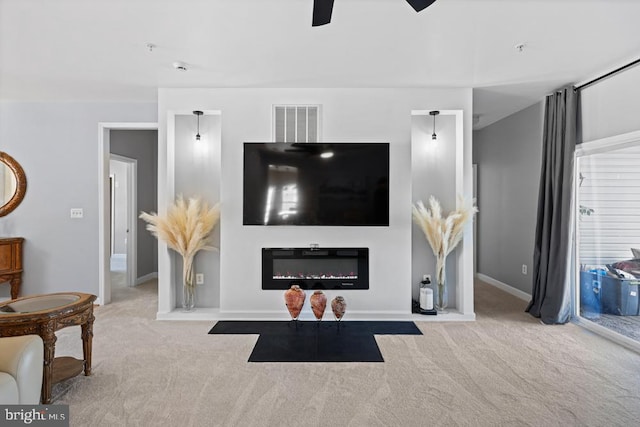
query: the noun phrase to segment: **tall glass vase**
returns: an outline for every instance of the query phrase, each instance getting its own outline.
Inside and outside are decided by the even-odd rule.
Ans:
[[[438,265],[436,281],[436,285],[435,306],[436,310],[440,313],[447,313],[446,309],[448,305],[448,294],[446,276],[446,258],[442,257],[444,258],[438,260]]]
[[[189,259],[185,258],[183,261],[183,294],[182,307],[184,312],[190,312],[195,310],[195,305],[196,289],[194,281],[193,266],[193,258]]]

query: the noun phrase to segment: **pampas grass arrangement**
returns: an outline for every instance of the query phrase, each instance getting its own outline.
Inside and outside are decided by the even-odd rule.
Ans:
[[[412,217],[415,223],[420,226],[436,258],[436,279],[438,287],[437,308],[442,311],[448,303],[444,297],[445,289],[445,265],[447,256],[457,245],[461,241],[465,225],[470,221],[478,210],[473,204],[466,204],[461,196],[458,196],[458,208],[444,217],[440,203],[435,197],[430,196],[428,209],[421,200],[412,205]]]
[[[180,195],[173,204],[168,207],[166,215],[161,216],[156,213],[150,213],[142,212],[139,217],[148,223],[147,228],[155,237],[163,241],[172,249],[181,255],[183,259],[183,289],[184,293],[183,308],[187,310],[193,310],[195,303],[195,285],[193,281],[193,261],[196,254],[201,250],[213,250],[217,249],[209,244],[209,237],[220,219],[220,204],[216,203],[212,208],[200,198],[189,198],[187,202]]]

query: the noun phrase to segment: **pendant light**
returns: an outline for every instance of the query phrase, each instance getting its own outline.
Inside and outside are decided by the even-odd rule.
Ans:
[[[437,136],[435,130],[435,122],[436,116],[440,114],[441,113],[437,110],[434,110],[429,112],[430,115],[433,116],[433,127],[432,140],[437,140]]]
[[[192,114],[196,115],[197,119],[197,133],[195,138],[197,142],[201,140],[201,136],[199,132],[199,117],[203,115],[203,111],[196,110],[192,112],[194,113]]]

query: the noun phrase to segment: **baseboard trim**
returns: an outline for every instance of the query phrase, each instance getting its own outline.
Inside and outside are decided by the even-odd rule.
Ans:
[[[481,273],[476,273],[476,278],[486,283],[504,291],[520,299],[528,302],[531,301],[531,295],[502,282]]]
[[[575,317],[574,315],[571,322],[598,335],[615,343],[623,346],[640,354],[640,343],[632,339],[615,332],[607,328],[581,317]]]
[[[156,316],[156,320],[176,320],[195,321],[208,320],[212,321],[221,320],[243,320],[266,321],[283,321],[290,320],[288,313],[281,311],[261,311],[251,312],[229,311],[222,311],[218,308],[196,308],[194,311],[185,313],[178,308],[170,312],[157,312]],[[376,321],[380,320],[391,321],[448,322],[475,321],[475,313],[465,314],[460,313],[453,309],[446,314],[441,314],[434,316],[427,316],[402,312],[368,312],[364,311],[356,312],[348,312],[345,318],[351,321]],[[300,317],[300,320],[315,321],[315,317],[311,313],[303,312]],[[324,317],[325,321],[333,321],[333,316],[330,312],[326,312]]]
[[[154,272],[147,274],[136,279],[136,283],[135,284],[136,286],[141,284],[147,281],[158,278],[158,272]]]

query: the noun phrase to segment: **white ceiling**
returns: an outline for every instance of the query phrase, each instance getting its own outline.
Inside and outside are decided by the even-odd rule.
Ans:
[[[335,0],[332,24],[311,28],[312,0],[0,0],[0,100],[113,100],[156,101],[157,87],[474,87],[474,114],[480,114],[477,129],[539,101],[552,90],[568,83],[581,82],[637,58],[640,54],[640,0],[441,0],[418,14],[403,0]],[[188,72],[177,72],[171,63],[182,60],[190,67]],[[518,52],[514,45],[525,42],[524,52]],[[152,52],[146,48],[148,41],[158,45]]]

